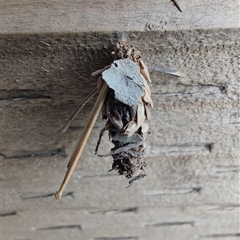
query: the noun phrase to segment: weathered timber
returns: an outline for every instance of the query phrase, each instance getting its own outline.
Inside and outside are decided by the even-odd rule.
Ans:
[[[72,33],[85,32],[136,31],[168,31],[179,30],[202,29],[227,28],[234,28],[239,27],[239,0],[218,0],[206,1],[192,0],[174,0],[183,12],[179,11],[170,0],[147,1],[137,0],[133,1],[125,0],[120,1],[114,0],[103,1],[89,0],[88,1],[74,0],[67,1],[61,0],[56,1],[52,0],[46,1],[18,0],[4,0],[1,6],[3,10],[1,14],[2,26],[1,33],[7,34],[12,33],[53,33],[63,32]]]
[[[239,123],[239,95],[238,56],[240,52],[238,29],[218,29],[216,30],[196,30],[159,33],[160,32],[129,33],[129,40],[142,51],[143,58],[150,68],[154,107],[152,114],[151,133],[148,138],[148,147],[145,156],[148,163],[147,178],[126,190],[126,181],[113,172],[107,173],[112,158],[99,158],[93,155],[99,132],[105,123],[99,119],[88,142],[87,146],[60,203],[54,202],[54,194],[65,172],[67,162],[96,98],[89,102],[68,131],[63,135],[61,128],[80,101],[85,98],[96,84],[96,79],[90,77],[91,72],[103,67],[111,62],[110,53],[117,38],[116,33],[61,34],[5,35],[1,38],[1,155],[1,207],[2,235],[7,239],[67,239],[71,238],[92,239],[156,239],[160,236],[164,239],[239,239]],[[180,69],[186,76],[179,78],[155,71],[160,66]],[[112,147],[104,136],[99,152],[105,152]]]
[[[222,239],[239,239],[239,127],[240,123],[239,90],[239,57],[240,53],[239,12],[239,2],[235,0],[193,1],[175,0],[182,12],[170,1],[46,1],[2,1],[1,23],[0,92],[1,128],[0,135],[0,236],[4,239],[40,239],[148,240],[165,239],[170,240],[201,239],[211,240]],[[120,32],[127,32],[130,41],[136,48],[141,49],[143,58],[150,70],[152,82],[151,88],[154,107],[152,111],[151,130],[145,155],[148,165],[145,179],[126,189],[127,181],[115,172],[107,172],[112,161],[110,157],[98,159],[94,154],[99,132],[105,123],[99,118],[95,126],[79,163],[60,202],[55,202],[54,195],[65,172],[68,160],[94,103],[96,97],[89,102],[65,134],[61,132],[63,125],[78,105],[91,91],[96,85],[96,78],[90,77],[91,73],[111,63],[111,52]],[[179,78],[157,71],[162,67],[176,68],[186,75]],[[105,135],[98,152],[105,153],[112,147]]]

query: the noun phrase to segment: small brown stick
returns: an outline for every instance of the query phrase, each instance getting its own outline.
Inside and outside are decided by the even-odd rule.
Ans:
[[[108,92],[108,88],[107,84],[104,84],[101,90],[93,108],[86,126],[84,128],[82,134],[82,136],[78,141],[70,159],[67,167],[68,169],[66,173],[63,181],[59,189],[56,193],[55,196],[56,200],[60,200],[60,199],[67,184],[72,174],[81,155],[88,139],[95,123],[97,119],[103,105]]]
[[[103,68],[94,72],[91,74],[93,77],[98,75],[105,71],[107,69],[111,67],[111,65],[108,65]]]
[[[96,88],[82,101],[84,102],[81,102],[75,111],[70,117],[69,119],[64,126],[62,130],[63,133],[65,133],[77,115],[83,108],[92,97],[96,94],[98,89]]]
[[[181,12],[182,12],[182,11],[178,4],[175,0],[170,0],[172,1],[174,6]]]

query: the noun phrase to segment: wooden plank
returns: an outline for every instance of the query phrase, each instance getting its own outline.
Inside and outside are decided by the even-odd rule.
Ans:
[[[73,128],[65,134],[61,133],[60,129],[78,104],[96,85],[96,79],[89,77],[91,72],[102,67],[111,61],[110,53],[117,35],[111,34],[90,34],[86,35],[55,35],[24,37],[26,36],[6,36],[2,39],[2,65],[5,71],[1,74],[1,106],[4,113],[4,120],[2,124],[2,136],[8,136],[2,143],[1,152],[4,156],[39,155],[60,153],[72,139],[78,139],[79,131],[88,115],[94,99],[80,115],[78,120],[74,124],[77,128]],[[151,70],[153,85],[152,85],[156,116],[153,120],[153,126],[158,125],[162,135],[157,135],[162,145],[181,144],[187,144],[189,136],[195,136],[188,142],[192,141],[196,144],[210,144],[228,132],[234,134],[238,126],[239,119],[237,98],[239,82],[236,70],[238,66],[237,54],[239,53],[239,30],[204,31],[196,30],[194,31],[166,33],[162,35],[155,33],[130,34],[129,37],[133,44],[143,51],[143,58],[151,69],[161,66],[180,69],[187,75],[183,78],[173,77]],[[238,148],[231,141],[220,142],[214,146],[220,149],[223,147]],[[167,139],[169,128],[172,133],[178,132],[178,140],[172,135]],[[214,136],[208,137],[208,127],[211,127],[211,131]],[[185,123],[194,124],[192,131]],[[220,129],[223,135],[217,133]],[[101,126],[100,121],[97,126]]]
[[[23,0],[19,1],[13,0],[10,1],[6,0],[2,2],[2,34],[23,33],[49,33],[56,32],[60,33],[69,32],[97,32],[116,31],[120,32],[125,31],[164,31],[197,29],[228,28],[234,28],[239,27],[239,2],[235,0],[226,1],[222,0],[207,1],[185,0],[176,0],[182,11],[182,13],[175,7],[171,1],[164,0],[158,1],[120,1],[82,1],[41,1]]]
[[[65,192],[67,195],[57,204],[52,200],[56,189],[58,188],[66,168],[67,161],[61,161],[60,159],[46,158],[41,158],[21,160],[12,159],[4,160],[3,171],[5,173],[2,177],[4,194],[2,201],[4,208],[4,212],[10,212],[27,210],[46,209],[73,209],[104,208],[108,210],[135,207],[158,207],[164,206],[169,207],[173,205],[178,207],[187,206],[209,205],[224,206],[235,206],[239,205],[238,184],[238,175],[240,169],[237,156],[223,154],[217,157],[210,154],[198,153],[197,155],[182,153],[167,157],[163,155],[153,158],[147,156],[149,165],[147,169],[147,178],[140,181],[130,188],[126,190],[127,181],[116,173],[111,174],[107,172],[111,164],[111,159],[106,159],[101,163],[97,163],[102,160],[91,158],[89,152],[89,156],[85,155],[78,166]],[[11,176],[6,174],[11,171]]]
[[[95,85],[95,79],[88,79],[91,72],[102,67],[112,60],[109,57],[113,45],[116,41],[116,34],[92,34],[6,35],[1,38],[2,54],[1,62],[4,70],[1,74],[1,110],[4,114],[1,118],[2,129],[1,156],[1,169],[0,174],[3,233],[4,239],[102,239],[99,237],[119,237],[132,240],[158,239],[160,235],[164,239],[239,239],[239,135],[239,91],[238,56],[240,52],[238,29],[220,29],[218,30],[199,30],[159,33],[160,32],[129,33],[129,40],[143,52],[143,59],[151,70],[153,98],[155,106],[152,112],[151,130],[145,157],[148,164],[146,170],[147,176],[126,190],[127,181],[115,172],[108,173],[112,162],[111,158],[100,158],[93,155],[99,132],[104,123],[99,119],[89,140],[88,145],[66,190],[66,196],[59,202],[55,202],[54,195],[65,173],[69,157],[94,101],[89,104],[66,134],[61,134],[61,128],[78,103],[88,94]],[[155,71],[158,66],[177,68],[185,73],[185,77],[177,78]],[[99,152],[108,152],[111,147],[107,137],[104,137]]]
[[[17,213],[17,216],[8,216],[3,219],[3,229],[7,229],[8,224],[14,227],[14,231],[3,231],[4,235],[6,239],[41,239],[45,238],[54,239],[67,239],[70,237],[77,237],[83,239],[90,239],[111,238],[118,237],[122,240],[127,239],[135,240],[152,239],[157,239],[161,236],[170,239],[215,239],[238,239],[238,230],[239,226],[237,221],[239,212],[239,208],[229,207],[207,206],[185,207],[150,207],[134,209],[128,209],[124,212],[113,211],[105,212],[100,209],[86,209],[88,210],[74,209],[52,210],[36,210],[33,212],[29,210]]]

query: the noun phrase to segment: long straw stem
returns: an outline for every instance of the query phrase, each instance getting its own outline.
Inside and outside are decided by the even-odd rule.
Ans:
[[[60,199],[67,184],[72,174],[81,155],[89,137],[92,130],[100,112],[106,98],[108,90],[108,86],[104,83],[100,92],[96,102],[92,110],[88,121],[82,132],[82,136],[78,141],[70,159],[68,165],[68,169],[66,173],[62,183],[59,189],[56,193],[55,196],[56,200],[60,200]]]

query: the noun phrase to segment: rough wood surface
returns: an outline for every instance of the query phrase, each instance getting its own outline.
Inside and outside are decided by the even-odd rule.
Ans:
[[[210,1],[206,0],[175,0],[182,11],[181,13],[174,5],[172,1],[166,0],[155,0],[147,1],[137,0],[133,1],[125,0],[120,1],[116,0],[101,1],[91,0],[86,1],[76,0],[67,1],[61,0],[36,1],[30,0],[3,0],[1,4],[2,9],[1,16],[2,24],[1,33],[23,33],[82,32],[99,31],[103,32],[110,31],[162,31],[183,30],[207,28],[234,28],[239,27],[239,0],[214,0]]]
[[[0,239],[79,239],[110,240],[148,240],[165,239],[174,240],[197,239],[216,240],[239,239],[239,127],[240,123],[239,102],[239,68],[240,40],[239,28],[239,0],[226,1],[222,0],[206,1],[190,0],[176,0],[182,12],[178,11],[171,1],[164,0],[158,1],[48,1],[12,0],[1,3],[1,63],[0,67],[1,87],[0,97],[1,105],[0,182],[1,220]],[[111,46],[117,41],[117,34],[106,33],[104,34],[88,32],[132,31],[129,35],[130,41],[141,50],[145,61],[151,69],[153,98],[156,107],[152,112],[152,123],[148,146],[145,157],[148,163],[147,177],[126,190],[127,181],[114,172],[108,173],[112,162],[111,158],[98,158],[93,155],[99,132],[104,123],[99,118],[82,157],[61,201],[55,203],[54,195],[65,173],[68,160],[96,98],[89,103],[73,124],[67,133],[61,134],[61,128],[80,101],[95,87],[96,79],[90,77],[90,73],[110,63]],[[178,78],[155,71],[161,66],[181,69],[186,77]],[[106,136],[99,151],[106,152],[111,147]]]
[[[154,107],[152,114],[151,133],[145,157],[148,163],[146,170],[147,176],[126,190],[127,181],[114,172],[108,173],[112,162],[111,158],[100,158],[93,155],[99,132],[104,123],[99,119],[94,129],[87,146],[61,201],[55,202],[54,195],[66,171],[66,165],[95,99],[89,103],[66,134],[61,134],[61,128],[80,101],[95,87],[96,79],[89,77],[91,72],[100,68],[111,62],[109,56],[111,49],[117,38],[116,34],[84,34],[4,35],[1,39],[1,165],[1,239],[47,239],[146,240],[167,239],[171,240],[200,239],[212,240],[221,239],[239,239],[239,117],[239,71],[240,38],[239,29],[198,30],[158,33],[160,32],[129,33],[129,39],[141,52],[150,69],[161,66],[180,69],[185,73],[185,77],[179,78],[151,70]],[[106,136],[100,148],[100,152],[107,152],[111,147]]]

